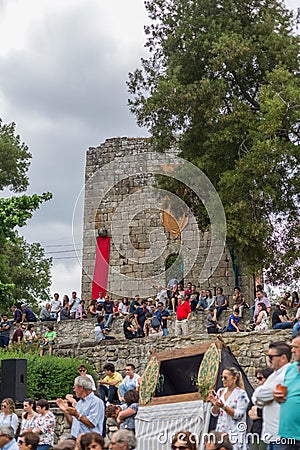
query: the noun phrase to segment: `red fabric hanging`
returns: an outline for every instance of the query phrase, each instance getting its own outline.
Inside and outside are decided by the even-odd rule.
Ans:
[[[96,257],[95,264],[93,280],[92,289],[92,299],[97,299],[99,295],[99,292],[103,292],[104,296],[106,295],[108,279],[109,258],[110,254],[110,237],[97,237]]]

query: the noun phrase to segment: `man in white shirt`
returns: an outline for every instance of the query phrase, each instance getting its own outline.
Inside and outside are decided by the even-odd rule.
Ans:
[[[72,319],[76,318],[75,317],[76,310],[80,303],[80,298],[77,297],[77,295],[76,291],[73,291],[72,293],[72,297],[70,301],[70,318]]]
[[[279,425],[280,405],[274,399],[273,392],[277,384],[283,384],[285,373],[291,359],[292,354],[290,346],[284,342],[273,342],[269,344],[268,357],[270,364],[270,366],[274,371],[267,379],[263,385],[255,389],[252,399],[253,402],[260,406],[263,406],[263,417],[262,440],[268,444],[268,450],[274,450],[279,449],[279,437],[278,433]]]
[[[62,307],[61,301],[59,299],[59,294],[57,293],[55,293],[53,297],[55,298],[51,301],[51,312],[50,310],[51,319],[56,321],[58,317],[58,313],[59,313]]]
[[[124,394],[129,390],[138,390],[139,388],[139,383],[140,375],[138,375],[135,371],[135,366],[132,364],[127,364],[125,369],[126,373],[126,375],[122,382],[119,386],[119,397],[121,401],[124,401]]]

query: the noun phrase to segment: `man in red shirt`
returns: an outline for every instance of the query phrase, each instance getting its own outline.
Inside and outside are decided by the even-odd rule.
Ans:
[[[188,325],[188,321],[191,314],[191,310],[190,305],[188,301],[186,301],[184,296],[179,296],[178,299],[178,304],[176,314],[175,331],[175,335],[178,336],[183,335],[187,335],[189,334]]]

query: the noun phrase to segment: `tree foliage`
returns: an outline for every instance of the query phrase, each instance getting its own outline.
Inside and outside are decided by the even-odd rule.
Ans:
[[[0,189],[3,189],[8,186],[13,192],[22,192],[28,187],[29,181],[28,183],[27,171],[29,167],[31,155],[26,144],[22,143],[19,135],[15,135],[15,123],[4,124],[0,118]]]
[[[182,156],[197,165],[213,182],[222,200],[227,217],[228,243],[252,273],[265,267],[272,282],[286,282],[299,275],[299,173],[300,141],[299,39],[293,31],[293,16],[279,0],[158,0],[150,0],[145,2],[152,24],[145,28],[150,57],[142,60],[142,67],[129,74],[130,109],[136,116],[139,125],[148,127],[157,148],[164,150],[177,140]]]
[[[23,238],[19,237],[17,228],[25,226],[35,211],[42,203],[51,199],[53,195],[48,192],[41,195],[34,194],[30,196],[25,195],[13,196],[6,198],[0,198],[0,295],[1,309],[6,310],[14,300],[25,300],[33,306],[37,299],[45,299],[49,295],[51,259],[45,258],[44,251],[39,244],[28,244]],[[15,192],[22,192],[27,188],[28,184],[27,172],[31,156],[26,145],[22,143],[19,136],[15,134],[15,124],[3,124],[0,119],[0,189],[8,188]]]

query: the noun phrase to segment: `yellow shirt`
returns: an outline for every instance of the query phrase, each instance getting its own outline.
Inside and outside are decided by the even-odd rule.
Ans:
[[[118,380],[118,383],[114,385],[118,388],[121,383],[122,383],[123,379],[121,374],[117,372],[114,372],[112,376],[108,376],[108,375],[103,378],[104,382],[110,382]]]

